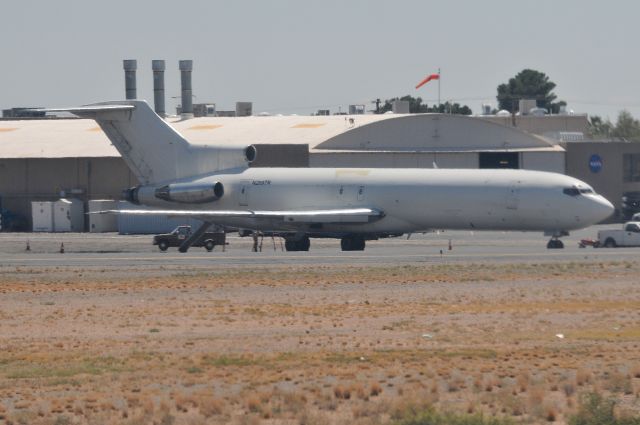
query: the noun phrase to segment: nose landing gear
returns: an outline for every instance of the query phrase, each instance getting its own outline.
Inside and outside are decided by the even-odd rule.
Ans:
[[[559,238],[563,236],[567,236],[570,234],[566,231],[555,231],[551,232],[545,232],[545,236],[551,236],[551,238],[547,244],[547,249],[561,249],[565,248],[563,243]]]
[[[562,249],[564,248],[564,244],[563,243],[560,239],[554,238],[552,238],[547,244],[547,249]]]

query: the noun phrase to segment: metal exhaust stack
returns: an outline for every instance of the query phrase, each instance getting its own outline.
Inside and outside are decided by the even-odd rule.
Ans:
[[[182,99],[181,110],[181,118],[186,119],[193,118],[192,89],[192,80],[191,80],[193,64],[193,60],[179,60],[179,68],[181,72]]]
[[[165,70],[165,60],[152,60],[152,64],[154,87],[154,108],[156,113],[161,117],[166,117],[165,104],[164,72]]]
[[[126,100],[132,100],[137,98],[136,80],[137,60],[123,60],[123,66],[125,73],[125,84]]]

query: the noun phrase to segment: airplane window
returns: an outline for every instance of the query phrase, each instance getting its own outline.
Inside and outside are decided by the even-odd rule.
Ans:
[[[580,194],[580,190],[576,188],[565,188],[564,190],[563,188],[563,193],[570,196],[577,196]]]
[[[585,194],[593,194],[594,192],[593,190],[589,188],[584,188],[586,189],[580,189],[580,193]]]

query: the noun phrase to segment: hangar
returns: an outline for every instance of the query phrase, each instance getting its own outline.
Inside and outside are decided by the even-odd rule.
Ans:
[[[183,120],[168,118],[170,124],[193,144],[218,144],[230,146],[257,145],[258,159],[253,166],[317,167],[486,168],[522,168],[563,173],[565,168],[564,149],[549,139],[498,124],[470,117],[444,114],[385,114],[379,115],[204,117]],[[30,229],[30,201],[55,200],[62,196],[71,196],[87,202],[92,199],[119,199],[122,189],[134,186],[138,183],[106,136],[94,121],[83,119],[28,119],[0,121],[0,206],[22,218],[24,230]]]

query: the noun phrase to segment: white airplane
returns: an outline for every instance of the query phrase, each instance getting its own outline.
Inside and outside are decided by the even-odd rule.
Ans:
[[[439,229],[541,231],[551,237],[547,248],[564,248],[560,238],[572,230],[587,227],[609,217],[614,209],[613,205],[584,182],[568,176],[546,172],[504,169],[263,168],[248,166],[260,154],[252,144],[242,148],[191,144],[162,119],[143,101],[118,101],[65,109],[50,109],[46,111],[67,111],[96,121],[120,153],[141,184],[124,192],[126,199],[135,204],[158,207],[154,210],[103,211],[108,213],[193,217],[205,222],[180,248],[184,252],[211,224],[284,236],[287,251],[308,251],[311,237],[341,238],[342,251],[364,250],[366,240]]]

